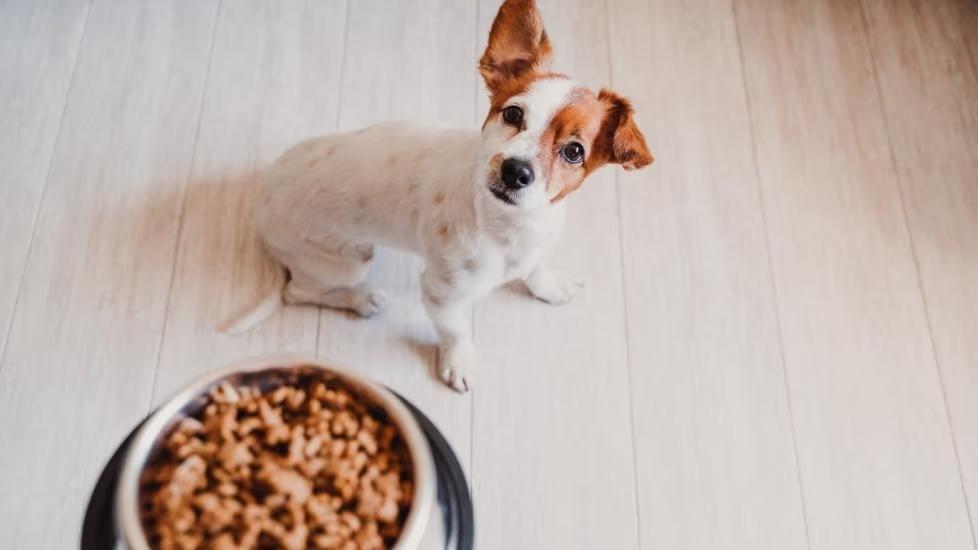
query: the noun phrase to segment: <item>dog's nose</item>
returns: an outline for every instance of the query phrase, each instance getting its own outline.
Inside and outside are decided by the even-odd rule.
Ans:
[[[516,190],[525,187],[534,181],[534,173],[530,163],[521,159],[509,158],[502,163],[500,171],[500,176],[503,182],[509,189]]]

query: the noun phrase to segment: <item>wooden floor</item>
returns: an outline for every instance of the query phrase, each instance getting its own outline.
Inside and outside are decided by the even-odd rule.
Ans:
[[[588,285],[574,303],[558,309],[530,300],[518,286],[504,287],[474,309],[473,320],[482,369],[471,393],[458,396],[433,379],[435,337],[419,301],[416,259],[384,254],[370,276],[395,298],[387,313],[368,322],[310,308],[290,308],[247,336],[221,336],[214,327],[263,293],[261,257],[247,219],[247,192],[257,170],[302,137],[398,117],[457,127],[479,125],[487,102],[474,66],[499,0],[313,0],[298,2],[247,0],[8,0],[0,4],[0,530],[3,548],[60,549],[76,546],[84,507],[101,466],[121,439],[149,410],[195,376],[235,358],[291,350],[322,356],[366,373],[409,396],[443,428],[466,467],[475,497],[481,549],[674,549],[937,550],[974,549],[978,506],[978,2],[966,0],[541,0],[541,7],[557,53],[556,67],[593,86],[612,86],[633,99],[658,163],[636,174],[602,170],[575,195],[558,262],[578,271]]]

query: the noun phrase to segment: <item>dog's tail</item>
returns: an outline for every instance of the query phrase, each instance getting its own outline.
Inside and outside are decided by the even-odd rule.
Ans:
[[[283,302],[282,295],[287,279],[285,267],[275,261],[273,279],[273,286],[269,293],[256,305],[249,310],[227,321],[218,327],[219,331],[228,334],[239,334],[249,330],[270,316],[282,307]]]

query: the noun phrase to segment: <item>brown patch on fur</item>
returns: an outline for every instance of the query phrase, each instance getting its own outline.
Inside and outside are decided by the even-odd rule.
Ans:
[[[511,81],[529,73],[539,73],[548,69],[552,56],[552,48],[543,24],[542,18],[533,0],[506,0],[500,8],[492,25],[486,50],[480,60],[479,69],[490,91],[495,95],[498,88],[506,82]]]
[[[541,136],[538,161],[547,180],[548,189],[553,195],[552,202],[557,202],[580,187],[588,175],[607,163],[621,164],[627,169],[641,168],[652,162],[652,157],[648,150],[641,132],[634,122],[632,109],[628,100],[604,89],[597,95],[583,87],[573,90],[566,105],[556,112]],[[584,146],[585,154],[583,162],[575,164],[566,161],[561,154],[561,149],[575,140]]]
[[[552,202],[556,202],[580,187],[587,176],[603,163],[596,162],[592,154],[594,143],[600,131],[604,108],[593,92],[585,88],[576,88],[570,94],[567,104],[555,113],[541,136],[538,156],[537,160],[547,181],[547,189],[553,196]],[[567,161],[561,156],[561,150],[572,142],[579,142],[584,148],[585,154],[584,161],[575,164]]]
[[[501,82],[497,88],[490,90],[490,107],[482,127],[485,128],[486,124],[494,117],[501,116],[501,112],[511,98],[526,93],[535,82],[540,80],[551,79],[569,79],[566,75],[560,73],[550,72],[543,72],[539,73],[527,73],[517,78]]]
[[[434,205],[439,205],[443,203],[446,198],[446,196],[444,192],[438,192],[434,197],[433,201]]]

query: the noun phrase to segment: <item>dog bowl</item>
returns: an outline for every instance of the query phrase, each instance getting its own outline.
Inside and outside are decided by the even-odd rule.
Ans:
[[[465,478],[456,456],[440,432],[424,414],[401,396],[356,374],[315,359],[290,355],[264,357],[237,362],[207,374],[179,392],[137,426],[120,446],[103,471],[90,500],[83,528],[81,549],[112,548],[149,549],[139,513],[139,478],[158,442],[179,419],[197,411],[210,389],[223,382],[261,385],[263,380],[273,380],[295,369],[319,370],[340,382],[360,397],[383,410],[402,435],[412,462],[414,489],[408,515],[395,548],[402,549],[472,549],[474,541],[474,529],[472,503]]]

